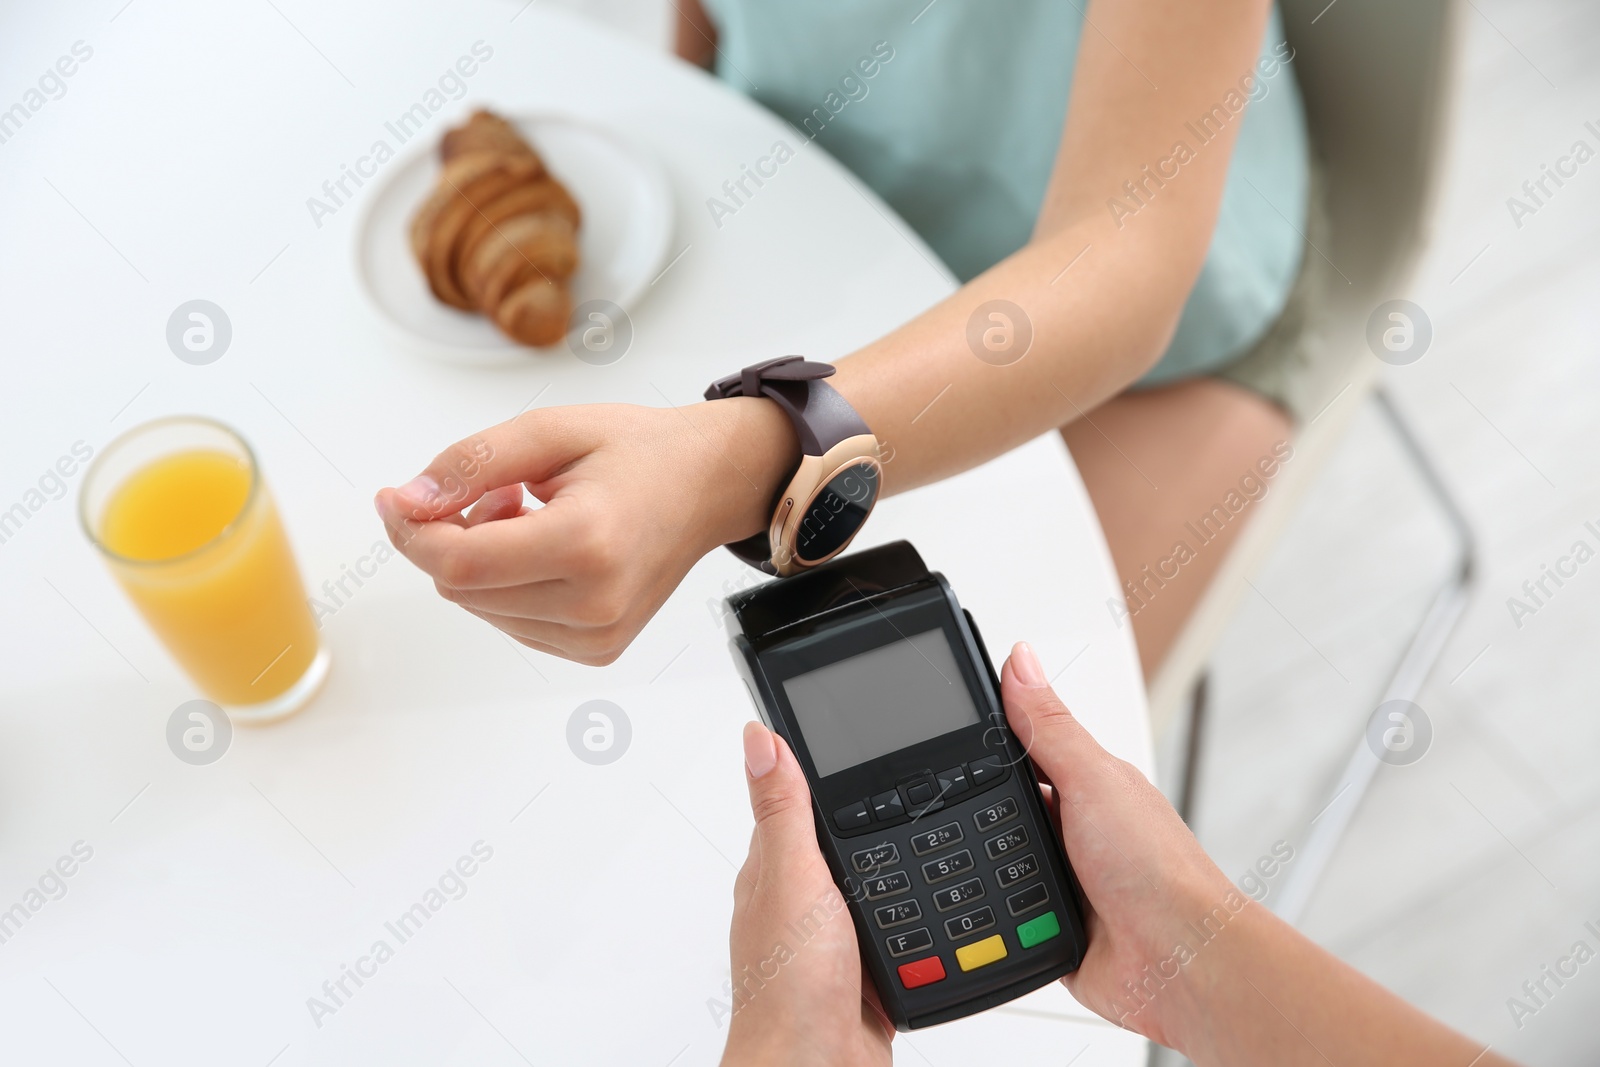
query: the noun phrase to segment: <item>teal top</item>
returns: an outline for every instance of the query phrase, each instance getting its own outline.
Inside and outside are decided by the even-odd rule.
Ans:
[[[1061,137],[1082,25],[1081,3],[1061,0],[880,0],[702,0],[718,29],[717,73],[787,121],[801,140],[815,140],[870,186],[914,228],[962,281],[974,277],[1027,242],[1043,199]],[[1255,70],[1239,72],[1242,89],[1221,99],[1210,128],[1196,116],[1178,138],[1197,153],[1222,120],[1235,122],[1248,99],[1208,255],[1167,352],[1142,381],[1151,384],[1206,372],[1239,356],[1259,338],[1282,309],[1301,260],[1309,167],[1307,136],[1289,48],[1274,10]],[[1139,205],[1125,197],[1107,212],[1130,225]],[[1181,163],[1149,161],[1171,174]]]

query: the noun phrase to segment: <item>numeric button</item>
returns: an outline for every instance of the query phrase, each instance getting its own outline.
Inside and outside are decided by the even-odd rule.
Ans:
[[[951,823],[912,835],[910,848],[918,856],[925,855],[963,841],[963,834],[959,823]]]
[[[975,864],[971,851],[965,850],[926,862],[922,866],[922,874],[925,882],[931,885],[968,872],[974,868]]]
[[[991,860],[998,860],[1013,853],[1028,844],[1028,837],[1025,828],[1019,826],[1006,831],[985,842],[985,852]]]
[[[1035,875],[1040,871],[1036,854],[1030,853],[997,868],[996,877],[1001,888],[1007,888]]]
[[[913,898],[880,906],[874,910],[874,919],[879,928],[884,929],[892,928],[921,918],[922,914],[919,902]]]
[[[973,817],[975,825],[979,832],[985,831],[1016,817],[1020,811],[1015,797],[1008,797],[975,813]]]
[[[878,899],[908,891],[911,887],[909,875],[904,871],[898,871],[866,878],[864,882],[864,891],[867,899]]]
[[[945,922],[945,930],[950,940],[958,940],[994,926],[996,919],[992,908],[986,906],[952,918]]]
[[[870,873],[894,866],[900,861],[896,844],[885,842],[853,853],[851,857],[852,866],[857,873]]]
[[[936,891],[933,896],[936,908],[940,911],[947,911],[984,896],[985,891],[980,879],[973,878],[953,886]]]

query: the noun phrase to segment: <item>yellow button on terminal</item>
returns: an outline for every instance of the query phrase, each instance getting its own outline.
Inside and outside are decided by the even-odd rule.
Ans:
[[[969,972],[1005,958],[1007,951],[1002,935],[996,934],[977,942],[958,948],[956,952],[957,961],[963,972]]]

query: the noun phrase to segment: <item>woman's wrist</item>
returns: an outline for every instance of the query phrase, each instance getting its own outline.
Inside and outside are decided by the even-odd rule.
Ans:
[[[1108,999],[1095,1008],[1116,1024],[1193,1057],[1190,1048],[1205,1045],[1218,986],[1230,982],[1239,944],[1252,939],[1257,917],[1272,918],[1201,855],[1196,862],[1171,864],[1162,874],[1161,903],[1145,902],[1142,920],[1123,932],[1123,949],[1135,963],[1114,968],[1116,975],[1101,991]]]
[[[760,1031],[734,1026],[730,1031],[721,1061],[721,1067],[802,1067],[806,1061],[800,1054],[800,1044],[794,1032],[779,1033],[775,1027]]]
[[[774,402],[760,398],[736,397],[705,402],[702,407],[706,417],[694,419],[696,426],[709,426],[704,432],[720,456],[704,468],[706,528],[712,547],[743,539],[768,529],[774,499],[792,473],[799,457],[799,441],[786,416]]]
[[[874,1057],[864,1057],[865,1048],[852,1045],[849,1032],[815,1025],[784,1011],[780,1016],[748,1020],[749,1025],[731,1025],[720,1067],[855,1067],[859,1064],[874,1062]]]
[[[1249,974],[1261,975],[1260,962],[1278,950],[1284,925],[1263,906],[1230,885],[1230,891],[1187,928],[1180,977],[1160,991],[1165,1002],[1158,1013],[1159,1040],[1198,1064],[1216,1064],[1220,1044],[1240,1021],[1230,1013]]]

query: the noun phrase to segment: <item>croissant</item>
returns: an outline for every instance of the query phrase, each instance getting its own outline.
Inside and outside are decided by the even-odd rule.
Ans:
[[[564,186],[549,173],[539,155],[511,123],[485,110],[476,111],[465,124],[445,132],[440,145],[441,173],[434,190],[411,219],[410,246],[436,298],[452,307],[484,313],[508,336],[522,344],[545,346],[558,342],[567,331],[572,305],[569,282],[579,265],[577,239],[581,218],[579,206]]]

